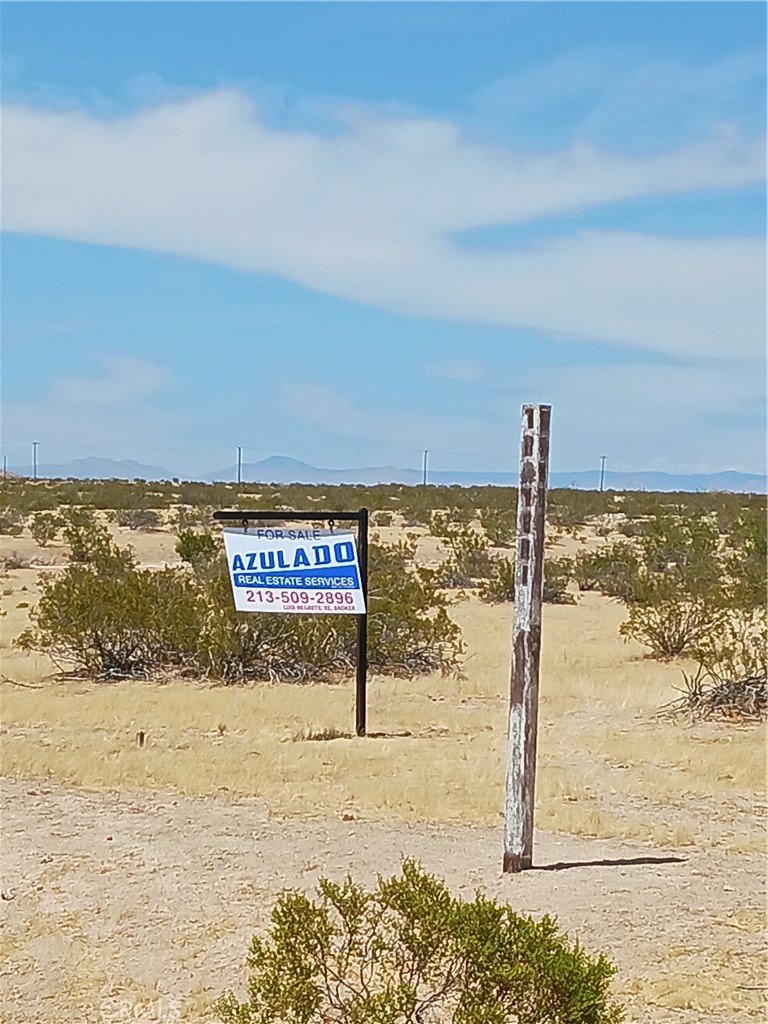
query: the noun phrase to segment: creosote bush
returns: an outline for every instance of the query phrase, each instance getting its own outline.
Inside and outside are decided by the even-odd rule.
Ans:
[[[230,992],[223,995],[213,1008],[222,1024],[463,1024],[620,1024],[623,1013],[607,991],[615,969],[602,954],[594,957],[559,933],[555,920],[547,916],[538,922],[478,893],[471,902],[454,897],[442,881],[426,873],[414,861],[405,860],[400,876],[379,880],[374,891],[367,891],[348,878],[342,885],[322,878],[316,901],[297,891],[282,892],[272,913],[272,926],[265,938],[253,937],[246,963],[250,969],[247,1001],[242,1003]]]
[[[544,564],[544,579],[542,591],[542,599],[544,603],[557,604],[575,604],[575,598],[569,592],[567,588],[573,577],[573,561],[566,557],[554,557],[546,556]],[[493,562],[493,569],[491,575],[479,585],[478,593],[482,601],[489,603],[513,602],[515,598],[515,561],[508,558],[495,558]]]
[[[118,510],[116,517],[117,524],[135,531],[151,531],[158,530],[161,526],[161,521],[159,515],[155,510],[144,508],[131,508],[127,509]]]
[[[213,535],[206,533],[201,533],[190,530],[184,530],[179,534],[175,548],[176,552],[184,562],[193,565],[202,561],[208,561],[216,557],[219,553],[219,544]]]
[[[440,538],[450,551],[450,561],[459,576],[471,580],[488,578],[493,568],[488,539],[465,522],[456,522],[453,517],[457,514],[455,509],[448,513],[435,513],[432,518],[431,531],[433,535]]]
[[[544,577],[542,599],[544,603],[555,604],[575,604],[575,597],[569,593],[568,587],[573,578],[573,560],[565,556],[561,557],[545,558],[544,567]]]
[[[490,576],[479,585],[478,592],[481,600],[487,603],[495,604],[514,601],[515,595],[515,560],[505,557],[493,559],[493,567]]]
[[[480,521],[491,545],[495,547],[510,547],[514,544],[516,531],[516,503],[510,509],[501,509],[490,507],[480,508]]]
[[[637,582],[640,566],[640,556],[635,546],[625,541],[605,545],[594,551],[581,553],[576,556],[573,569],[574,578],[580,591],[597,591],[607,596],[614,597],[624,601],[630,600]]]
[[[29,527],[31,535],[36,542],[42,547],[46,546],[55,539],[61,526],[61,519],[56,515],[49,512],[38,512],[33,515],[30,520]]]
[[[96,678],[144,678],[169,671],[206,676],[232,682],[246,679],[299,681],[330,680],[351,669],[356,660],[356,622],[354,616],[250,615],[235,611],[221,539],[205,534],[183,534],[178,543],[190,567],[158,571],[138,569],[131,551],[116,547],[104,526],[93,524],[82,527],[69,526],[65,533],[73,551],[68,568],[41,582],[41,601],[31,614],[32,625],[16,640],[20,649],[46,652],[63,666]],[[455,673],[463,649],[459,629],[445,611],[446,601],[425,571],[418,571],[413,563],[413,544],[405,542],[392,546],[370,544],[368,659],[372,671],[407,676],[438,670]]]
[[[720,630],[728,617],[730,583],[722,557],[719,530],[710,520],[703,518],[660,517],[648,523],[648,530],[639,542],[637,570],[627,598],[628,618],[620,627],[621,636],[634,639],[648,647],[654,657],[665,659],[685,654]]]
[[[18,536],[22,533],[24,525],[24,517],[18,510],[11,507],[0,509],[0,535],[13,536]]]

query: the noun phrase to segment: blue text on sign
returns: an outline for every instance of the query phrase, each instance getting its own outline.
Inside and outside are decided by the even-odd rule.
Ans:
[[[297,547],[290,556],[282,549],[250,552],[233,556],[231,572],[248,572],[281,569],[306,569],[332,565],[343,565],[355,562],[355,550],[352,542],[345,541],[332,545],[326,544],[314,545],[309,549],[302,547]]]

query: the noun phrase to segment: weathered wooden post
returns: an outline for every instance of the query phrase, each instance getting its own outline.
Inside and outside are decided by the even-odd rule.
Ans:
[[[551,406],[527,405],[522,408],[520,483],[518,497],[512,670],[511,676],[506,780],[503,872],[514,873],[531,867],[532,861],[539,676],[545,526]]]

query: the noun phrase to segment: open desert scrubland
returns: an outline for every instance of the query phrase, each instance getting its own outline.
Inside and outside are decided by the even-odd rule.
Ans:
[[[517,876],[501,875],[501,818],[512,605],[487,606],[472,598],[451,608],[467,642],[463,679],[370,680],[368,739],[353,738],[352,686],[261,685],[229,687],[179,681],[100,683],[58,679],[48,659],[19,654],[11,646],[35,601],[38,569],[11,570],[2,582],[2,751],[3,791],[2,886],[3,1019],[12,1023],[136,1020],[211,1021],[210,1002],[226,987],[244,995],[246,950],[251,933],[265,927],[276,893],[286,886],[311,891],[319,878],[351,875],[363,883],[398,872],[403,856],[412,856],[466,897],[479,889],[537,917],[550,912],[592,952],[603,951],[619,968],[614,988],[632,1022],[723,1023],[764,1019],[765,736],[763,727],[665,721],[654,716],[658,706],[674,698],[685,663],[659,664],[617,636],[624,609],[600,595],[582,594],[576,606],[545,606],[534,869]],[[172,536],[130,536],[142,560],[155,564],[172,558]],[[58,561],[55,544],[41,555]]]

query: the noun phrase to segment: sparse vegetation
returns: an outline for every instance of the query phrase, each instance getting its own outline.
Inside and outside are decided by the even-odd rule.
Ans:
[[[377,835],[395,836],[419,855],[449,857],[451,885],[479,884],[504,901],[510,889],[499,880],[497,856],[475,859],[474,838],[465,844],[475,876],[462,873],[455,822],[498,830],[503,780],[511,610],[477,600],[494,577],[467,579],[468,600],[432,604],[452,559],[437,566],[436,543],[421,525],[399,553],[382,555],[371,621],[372,646],[408,642],[394,632],[402,575],[416,586],[407,603],[425,601],[432,621],[441,609],[466,637],[467,659],[446,648],[464,675],[400,679],[371,667],[368,739],[354,736],[352,685],[298,687],[278,680],[342,680],[350,670],[321,659],[343,649],[338,633],[307,633],[299,655],[319,651],[320,673],[304,677],[276,671],[274,686],[219,686],[218,679],[261,679],[271,650],[296,657],[291,637],[249,660],[257,638],[232,609],[228,583],[214,600],[227,612],[199,627],[221,575],[217,530],[210,523],[210,508],[369,508],[392,516],[386,539],[402,524],[401,507],[411,499],[427,513],[461,508],[451,525],[480,533],[484,508],[509,512],[515,493],[509,489],[350,488],[9,480],[0,504],[15,505],[27,523],[16,542],[18,562],[3,591],[3,765],[26,823],[67,787],[83,787],[81,798],[110,828],[82,835],[81,858],[67,858],[69,892],[104,858],[100,843],[111,835],[116,815],[156,806],[158,793],[208,798],[188,805],[211,840],[199,859],[202,899],[173,904],[170,889],[164,915],[146,917],[144,872],[124,876],[123,926],[104,939],[98,897],[78,910],[87,941],[105,942],[104,956],[124,971],[124,937],[146,929],[176,984],[174,956],[184,957],[200,993],[182,1000],[181,1015],[202,1019],[210,1014],[209,993],[237,983],[238,939],[226,944],[254,892],[257,918],[272,890],[267,875],[225,874],[215,891],[206,886],[208,863],[222,851],[212,814],[225,813],[218,793],[264,802],[275,821],[263,828],[258,852],[280,858],[276,874],[303,891],[318,864],[335,875],[383,870]],[[612,893],[602,893],[601,872],[587,871],[535,876],[594,885],[595,902],[583,917],[586,935],[602,929],[621,969],[615,990],[639,1021],[676,1009],[698,1022],[718,1014],[760,1016],[752,951],[764,927],[755,862],[763,842],[765,679],[753,666],[765,662],[763,499],[756,496],[641,494],[609,505],[628,516],[605,514],[589,494],[575,498],[585,516],[577,543],[564,529],[549,529],[547,559],[576,555],[575,576],[598,553],[605,571],[575,607],[545,608],[537,801],[542,859],[549,829],[558,833],[552,860],[565,858],[571,832],[577,862],[591,836],[681,853],[701,867],[725,857],[736,896],[714,892],[707,932],[695,929],[695,909],[706,902],[707,880],[693,870],[685,904],[665,899],[682,867],[651,868],[659,884],[642,893],[651,921],[623,942],[626,920]],[[124,592],[139,609],[159,579],[136,579],[143,566],[173,558],[172,518],[182,509],[195,536],[214,531],[173,573],[194,598],[194,660],[163,654],[142,669],[137,648],[129,679],[109,683],[50,678],[49,648],[42,642],[27,653],[9,648],[51,582],[77,572],[90,581],[80,593],[103,618],[115,599],[109,579],[131,577]],[[703,560],[716,559],[718,584],[708,593],[726,614],[718,628],[691,644],[682,667],[697,688],[670,721],[647,714],[673,697],[681,665],[638,657],[642,648],[622,642],[617,629],[637,578],[699,572],[675,557],[647,559],[643,545],[658,520],[712,524],[718,540]],[[20,1019],[72,1020],[85,1004],[98,1007],[105,979],[79,976],[84,946],[54,955],[51,964],[78,983],[41,994],[33,965],[42,930],[61,935],[59,917],[35,917],[36,890],[29,886],[30,914],[9,916],[10,965],[25,985]],[[45,511],[77,528],[82,561],[55,565],[74,545],[55,546],[35,583],[41,553],[31,535],[33,518]],[[125,535],[105,504],[154,509],[165,524],[162,533]],[[187,650],[181,623],[163,626],[162,598],[154,598],[157,631],[170,634],[175,652]],[[372,627],[379,600],[390,598],[390,633],[380,643]],[[617,882],[637,894],[650,869],[638,865]],[[556,885],[536,910],[561,909],[569,886]],[[619,523],[636,519],[643,527],[614,548]],[[658,962],[658,949],[676,948],[674,977]],[[41,885],[66,866],[41,857]],[[290,829],[311,840],[285,857]],[[114,632],[116,654],[125,659],[127,633]],[[173,830],[165,830],[166,854],[179,854]],[[97,796],[103,790],[133,794],[127,801]],[[253,840],[249,826],[231,833],[246,845]],[[331,620],[342,634],[355,624],[352,618]],[[48,822],[42,812],[34,818],[39,833],[47,835]],[[213,663],[231,667],[226,677],[207,667]],[[613,588],[623,604],[598,597]],[[129,538],[136,553],[116,557]],[[715,968],[701,980],[702,956]],[[199,509],[182,504],[186,496],[202,502]],[[507,555],[507,580],[513,577],[511,549]],[[393,671],[410,677],[408,664]]]

